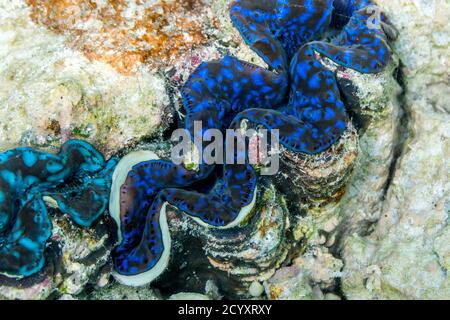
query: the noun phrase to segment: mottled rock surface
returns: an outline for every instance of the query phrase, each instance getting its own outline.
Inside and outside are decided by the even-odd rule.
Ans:
[[[351,213],[356,211],[373,216],[373,223],[362,229],[355,229],[358,233],[350,234],[342,239],[342,256],[344,263],[342,286],[345,297],[352,299],[450,299],[450,278],[448,272],[448,258],[450,254],[450,245],[448,240],[450,201],[450,116],[449,112],[450,82],[449,66],[450,62],[450,1],[430,1],[420,0],[398,1],[379,1],[399,30],[401,34],[394,47],[402,62],[401,72],[405,89],[403,100],[403,116],[396,129],[398,136],[394,141],[397,149],[389,171],[371,172],[372,181],[387,176],[381,189],[369,183],[361,183],[368,194],[376,194],[370,191],[384,190],[379,200],[360,202],[358,206],[347,204],[344,208],[352,226],[358,219]],[[383,140],[372,145],[370,150],[376,150]]]
[[[157,134],[171,123],[171,116],[168,112],[169,97],[165,89],[164,79],[142,68],[133,75],[121,74],[110,65],[96,60],[90,61],[86,55],[69,45],[68,35],[55,33],[41,24],[36,25],[30,17],[32,10],[27,4],[19,0],[12,1],[2,0],[0,4],[0,109],[0,151],[21,145],[29,145],[43,147],[58,147],[66,140],[72,138],[87,139],[106,153],[111,153],[127,144],[143,137]]]
[[[160,300],[161,296],[149,287],[140,288],[136,288],[124,286],[119,284],[115,284],[99,290],[97,290],[92,292],[82,297],[82,299],[97,300]]]

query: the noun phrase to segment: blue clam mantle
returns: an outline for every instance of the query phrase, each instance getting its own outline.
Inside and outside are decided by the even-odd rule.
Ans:
[[[372,0],[267,0],[263,1],[237,0],[231,4],[230,15],[235,27],[239,30],[246,43],[268,64],[267,70],[229,56],[220,60],[202,63],[190,77],[181,91],[186,114],[185,127],[193,137],[202,136],[206,129],[238,129],[242,119],[253,125],[261,125],[268,129],[279,129],[281,144],[290,151],[307,154],[316,154],[326,150],[338,141],[347,128],[348,118],[334,74],[322,65],[319,57],[326,57],[340,65],[364,73],[379,73],[387,64],[391,56],[389,41],[395,38],[396,32],[384,15],[380,15],[381,21],[377,20]],[[125,284],[138,285],[150,282],[163,272],[168,263],[170,244],[165,213],[167,204],[173,205],[204,225],[215,228],[228,228],[236,225],[244,212],[248,212],[255,200],[257,176],[250,163],[225,165],[214,186],[202,193],[190,190],[191,185],[210,176],[216,170],[213,165],[201,164],[199,169],[195,171],[167,161],[155,159],[154,155],[143,156],[139,153],[133,161],[133,154],[119,167],[123,169],[114,179],[110,209],[120,229],[120,243],[113,252],[116,279]],[[338,34],[328,41],[320,40],[329,30],[337,30]],[[202,132],[195,132],[194,121],[202,122]],[[235,151],[234,159],[248,156]]]

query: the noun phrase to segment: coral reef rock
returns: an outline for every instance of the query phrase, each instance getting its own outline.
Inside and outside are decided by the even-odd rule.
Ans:
[[[58,146],[70,138],[80,138],[87,139],[106,153],[114,152],[126,144],[146,136],[155,135],[169,125],[171,117],[168,110],[170,100],[165,88],[164,79],[142,68],[133,75],[121,74],[108,64],[97,60],[91,61],[78,50],[67,43],[69,35],[55,33],[44,26],[36,25],[31,18],[37,14],[23,1],[0,1],[0,80],[2,84],[0,90],[0,150],[27,145],[42,147]],[[65,11],[57,5],[66,1],[49,1],[53,9]],[[37,6],[42,2],[30,1]]]
[[[342,258],[344,262],[342,289],[345,296],[350,299],[450,299],[450,279],[448,271],[448,258],[450,251],[448,239],[450,204],[450,174],[449,170],[450,148],[450,111],[448,101],[450,94],[450,47],[450,1],[444,0],[428,1],[422,0],[404,1],[378,0],[401,34],[394,47],[402,63],[401,67],[402,81],[405,87],[401,122],[396,125],[397,136],[394,140],[396,147],[390,167],[380,164],[377,171],[372,171],[373,182],[363,180],[354,183],[353,197],[361,199],[364,194],[380,197],[358,201],[359,213],[355,212],[356,206],[351,204],[345,208],[348,224],[355,226],[358,222],[357,214],[367,215],[367,222],[365,228],[354,228],[355,233],[348,233],[342,240]],[[378,142],[365,147],[372,155],[379,150],[384,139],[380,132],[375,138]],[[374,184],[377,180],[384,183]]]
[[[342,261],[334,257],[329,253],[320,248],[316,248],[308,251],[301,257],[294,260],[291,266],[280,268],[272,278],[265,283],[265,288],[268,299],[297,300],[322,300],[327,299],[325,290],[332,290],[337,278],[341,276],[340,271],[342,267]]]

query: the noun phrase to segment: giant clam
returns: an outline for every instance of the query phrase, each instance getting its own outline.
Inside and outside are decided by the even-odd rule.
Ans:
[[[193,73],[182,89],[183,104],[186,110],[185,128],[193,139],[205,136],[208,129],[240,129],[243,121],[270,130],[278,129],[288,175],[290,162],[298,167],[301,158],[309,157],[313,164],[308,173],[294,178],[295,187],[302,190],[305,199],[320,202],[327,198],[339,196],[356,155],[355,134],[349,122],[336,77],[323,63],[324,58],[361,73],[380,73],[390,61],[391,53],[389,42],[396,34],[384,14],[371,25],[373,3],[367,0],[347,1],[319,1],[271,0],[255,3],[248,0],[237,0],[232,3],[230,11],[231,19],[248,45],[268,64],[267,70],[229,56],[217,61],[204,62]],[[159,159],[151,154],[130,156],[122,160],[115,174],[110,210],[119,226],[120,243],[113,253],[116,280],[129,285],[141,285],[151,282],[163,274],[169,264],[172,241],[167,220],[168,205],[189,216],[203,227],[211,230],[230,229],[235,233],[245,229],[243,223],[254,208],[259,178],[245,151],[234,150],[230,156],[235,159],[245,159],[244,164],[224,164],[222,170],[216,170],[215,166],[201,161],[196,169]],[[211,255],[210,262],[214,265],[218,257],[231,265],[233,260],[215,246],[211,244],[206,251]],[[329,165],[329,173],[322,177],[314,175],[314,166],[318,163]],[[339,33],[329,41],[322,40],[323,33],[330,28],[339,29]],[[203,181],[212,176],[216,178],[216,183],[207,187]],[[206,147],[205,138],[195,145],[200,151]],[[225,269],[224,264],[216,263],[218,269]],[[196,122],[200,122],[200,128],[196,127]]]
[[[55,155],[38,151],[28,148],[20,148],[8,151],[0,154],[0,274],[16,278],[26,277],[35,274],[44,266],[44,253],[47,241],[51,235],[52,226],[44,200],[50,201],[64,213],[70,216],[75,223],[83,227],[89,227],[104,211],[107,206],[112,172],[117,161],[115,157],[106,163],[103,157],[96,149],[86,142],[77,140],[70,140],[63,145],[59,154]]]

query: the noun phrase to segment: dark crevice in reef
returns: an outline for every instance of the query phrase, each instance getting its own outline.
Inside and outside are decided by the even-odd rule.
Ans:
[[[396,79],[402,90],[398,97],[398,101],[400,109],[400,115],[399,116],[400,118],[397,125],[397,141],[396,145],[394,149],[394,153],[388,176],[384,190],[382,201],[384,201],[386,197],[388,191],[391,185],[395,175],[398,163],[403,154],[406,147],[406,142],[409,136],[410,124],[410,120],[411,116],[409,111],[407,107],[406,96],[407,89],[405,81],[405,76],[402,71],[404,69],[401,60],[399,66],[396,71]]]
[[[328,292],[324,292],[325,294],[328,293],[332,293],[336,295],[342,299],[343,300],[348,300],[342,288],[342,280],[339,276],[337,279],[336,277],[336,283],[334,289],[335,290],[331,290]]]
[[[344,231],[340,232],[336,235],[336,243],[330,248],[330,252],[335,258],[341,260],[345,265],[345,262],[342,256],[343,243],[344,243],[343,239],[344,237],[347,233]],[[336,277],[335,283],[334,290],[330,291],[332,293],[338,296],[343,300],[347,300],[347,299],[344,292],[342,288],[342,278],[340,277]],[[343,265],[341,272],[344,268],[344,266]]]
[[[360,135],[364,134],[370,124],[370,116],[364,114],[362,110],[360,102],[358,96],[358,89],[354,85],[351,80],[345,78],[341,78],[336,76],[338,82],[338,86],[341,96],[342,102],[343,100],[347,112],[354,125],[357,129]]]

